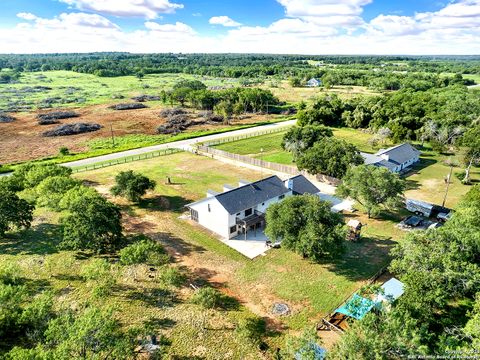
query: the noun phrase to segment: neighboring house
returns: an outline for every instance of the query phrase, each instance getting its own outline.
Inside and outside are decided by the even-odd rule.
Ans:
[[[218,193],[211,190],[207,191],[207,197],[202,200],[186,205],[190,211],[191,219],[225,239],[230,239],[242,234],[246,235],[247,231],[265,227],[265,212],[270,205],[278,202],[289,196],[309,193],[316,194],[321,193],[311,182],[302,175],[298,175],[283,182],[278,176],[273,176],[251,183],[244,181],[239,181],[239,187],[233,189],[225,185],[222,193]]]
[[[322,81],[318,79],[314,78],[313,78],[309,80],[308,80],[306,84],[307,87],[317,87],[322,86]]]
[[[372,165],[381,167],[385,167],[391,171],[391,172],[398,173],[418,162],[420,158],[420,152],[411,145],[406,143],[386,149],[382,149],[375,154],[361,153],[364,159],[366,165]]]

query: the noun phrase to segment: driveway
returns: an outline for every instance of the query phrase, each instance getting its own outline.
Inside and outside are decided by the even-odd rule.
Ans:
[[[297,120],[291,120],[282,122],[263,125],[245,129],[236,130],[228,132],[203,136],[191,139],[150,146],[101,156],[60,164],[69,167],[77,167],[95,164],[96,163],[108,161],[131,156],[139,155],[169,148],[174,148],[189,151],[193,151],[193,145],[199,142],[204,142],[216,140],[223,138],[257,133],[258,132],[271,130],[291,126],[295,124]]]

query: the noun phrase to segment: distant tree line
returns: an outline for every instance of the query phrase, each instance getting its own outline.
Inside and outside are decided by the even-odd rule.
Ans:
[[[435,140],[443,142],[447,145],[454,142],[456,132],[459,136],[465,130],[472,127],[477,123],[480,116],[480,94],[469,90],[463,86],[451,86],[441,89],[431,89],[424,91],[415,91],[411,89],[407,89],[379,96],[366,96],[343,100],[337,96],[329,94],[318,98],[315,102],[305,109],[298,112],[299,126],[310,125],[322,125],[338,127],[343,126],[354,128],[369,128],[375,131],[384,128],[389,128],[389,137],[395,142],[406,140]],[[430,131],[433,123],[436,127],[438,134]]]
[[[17,72],[60,70],[67,70],[107,77],[133,75],[141,78],[147,74],[178,73],[249,79],[270,76],[278,76],[282,77],[297,76],[305,78],[312,77],[322,77],[328,85],[359,85],[392,90],[405,87],[397,84],[404,82],[410,84],[416,79],[423,81],[422,86],[431,85],[440,86],[443,81],[459,81],[450,76],[440,75],[445,73],[456,74],[480,74],[480,57],[413,57],[391,56],[318,56],[296,55],[238,54],[141,54],[117,53],[92,53],[90,54],[46,54],[24,55],[0,55],[0,69],[11,69]],[[405,71],[410,75],[405,80]]]

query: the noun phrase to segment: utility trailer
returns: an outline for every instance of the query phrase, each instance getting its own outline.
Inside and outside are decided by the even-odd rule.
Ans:
[[[423,216],[429,218],[434,218],[442,221],[446,221],[450,218],[451,214],[451,209],[441,206],[418,200],[411,199],[407,199],[405,204],[407,210],[419,216]]]

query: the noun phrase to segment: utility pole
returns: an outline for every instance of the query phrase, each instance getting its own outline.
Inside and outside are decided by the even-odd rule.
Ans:
[[[112,122],[110,125],[111,131],[112,147],[115,147],[115,142],[113,128]]]
[[[453,165],[450,166],[450,171],[449,175],[447,179],[447,183],[445,195],[442,203],[442,207],[445,207],[445,205],[448,193],[450,183],[453,170]]]

